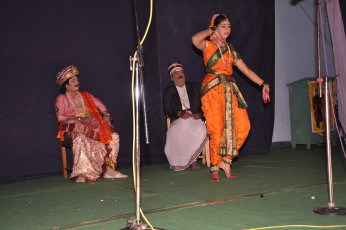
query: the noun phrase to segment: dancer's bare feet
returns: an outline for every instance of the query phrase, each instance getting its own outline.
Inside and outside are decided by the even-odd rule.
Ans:
[[[220,164],[220,168],[223,169],[223,170],[228,178],[235,178],[236,176],[237,175],[231,174],[231,171],[230,164],[228,164],[222,161]]]
[[[211,174],[210,180],[213,181],[220,181],[219,171],[212,171]]]

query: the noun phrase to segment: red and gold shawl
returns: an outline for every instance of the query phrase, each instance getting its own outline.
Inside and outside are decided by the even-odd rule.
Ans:
[[[90,93],[89,93],[85,91],[80,91],[80,95],[81,94],[86,105],[88,109],[87,112],[88,112],[98,121],[99,125],[99,132],[98,132],[91,130],[87,127],[77,124],[68,124],[68,127],[63,127],[67,125],[65,123],[65,125],[61,122],[59,126],[59,132],[57,138],[59,138],[60,139],[63,134],[66,130],[72,131],[76,129],[76,128],[80,131],[93,139],[98,140],[103,144],[107,144],[112,141],[111,131],[110,130],[107,124],[104,123],[99,111],[96,106]]]

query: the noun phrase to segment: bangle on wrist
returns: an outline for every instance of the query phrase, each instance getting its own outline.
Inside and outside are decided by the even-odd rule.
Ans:
[[[210,35],[212,35],[215,31],[215,27],[209,27],[210,31]]]
[[[265,82],[264,80],[259,86],[262,88],[263,88],[266,83]]]

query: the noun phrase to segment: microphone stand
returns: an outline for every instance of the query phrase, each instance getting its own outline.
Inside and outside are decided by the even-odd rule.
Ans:
[[[330,126],[330,104],[329,99],[331,99],[329,96],[329,81],[330,77],[326,76],[324,82],[325,107],[326,137],[327,159],[328,188],[329,198],[328,206],[322,206],[314,208],[313,211],[314,213],[322,215],[328,215],[335,216],[346,215],[346,208],[336,206],[333,199],[333,185],[332,170],[331,149]],[[320,97],[322,97],[322,88],[323,78],[321,78],[321,65],[320,42],[320,14],[321,0],[316,0],[317,4],[317,33],[318,69],[318,76],[317,81],[319,84]]]
[[[128,219],[127,222],[127,227],[120,230],[144,230],[151,229],[160,230],[157,228],[148,228],[147,224],[141,221],[140,210],[141,210],[140,205],[140,145],[140,107],[139,109],[140,101],[140,97],[142,103],[143,117],[145,128],[146,144],[149,144],[149,136],[147,119],[146,108],[146,103],[144,90],[143,75],[143,69],[144,65],[143,56],[143,48],[140,43],[139,28],[138,18],[137,14],[136,5],[136,0],[134,0],[134,6],[136,23],[137,43],[138,41],[137,50],[137,58],[133,59],[130,55],[130,70],[135,72],[135,90],[134,88],[135,96],[135,126],[136,124],[135,135],[136,157],[135,156],[136,163],[135,167],[136,175],[135,189],[136,195],[136,219],[132,220]],[[133,63],[135,61],[135,70],[132,69]]]

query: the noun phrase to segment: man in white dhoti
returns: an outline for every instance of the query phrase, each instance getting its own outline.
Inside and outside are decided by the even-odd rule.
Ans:
[[[171,125],[167,132],[165,149],[165,153],[170,165],[173,170],[183,170],[191,165],[194,170],[200,168],[197,162],[198,157],[207,141],[207,133],[205,123],[202,119],[202,114],[200,98],[200,85],[194,82],[185,81],[185,76],[183,70],[183,66],[178,62],[170,62],[168,69],[173,84],[165,88],[163,92],[163,106],[165,115],[171,117]]]

